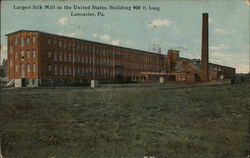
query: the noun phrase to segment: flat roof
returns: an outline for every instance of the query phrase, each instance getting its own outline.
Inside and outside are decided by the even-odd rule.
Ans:
[[[160,54],[152,52],[140,50],[136,49],[130,48],[119,46],[117,46],[109,44],[99,42],[87,40],[82,39],[78,38],[75,38],[67,36],[61,35],[50,33],[40,31],[34,30],[19,30],[11,33],[9,33],[4,36],[7,36],[21,32],[34,32],[43,34],[47,34],[49,35],[61,37],[66,38],[78,40],[91,43],[98,44],[111,47],[125,49],[135,51],[137,51],[150,54],[155,55],[163,56],[165,54]]]

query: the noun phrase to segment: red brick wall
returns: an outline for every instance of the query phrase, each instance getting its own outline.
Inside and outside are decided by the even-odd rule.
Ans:
[[[8,78],[10,79],[14,79],[21,78],[21,65],[24,65],[24,71],[25,75],[24,78],[33,79],[38,78],[38,68],[35,73],[34,71],[33,73],[33,64],[36,64],[36,68],[38,65],[38,51],[39,53],[38,46],[38,33],[28,32],[18,32],[20,33],[13,34],[9,36],[8,37],[8,64]],[[33,57],[32,53],[34,49],[35,52],[36,50],[36,57]],[[30,72],[27,71],[27,65],[30,64]],[[28,59],[27,54],[28,50],[30,52],[30,56]],[[32,39],[33,39],[34,36],[37,40],[33,43]],[[30,39],[28,44],[27,40],[28,36]],[[23,52],[24,57],[20,56],[23,54],[20,52]],[[15,71],[17,65],[18,69],[16,73],[16,70]],[[21,42],[21,37],[23,40],[22,44]]]

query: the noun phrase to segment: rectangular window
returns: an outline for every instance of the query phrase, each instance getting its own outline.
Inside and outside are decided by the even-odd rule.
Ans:
[[[71,75],[71,67],[69,67],[69,75]]]
[[[37,57],[36,56],[36,50],[33,50],[33,58]]]
[[[15,72],[18,72],[18,65],[16,65],[15,68]]]
[[[82,56],[81,61],[81,63],[84,63],[84,56]]]
[[[52,68],[51,70],[51,65],[48,65],[48,71],[51,72]]]
[[[63,59],[62,53],[60,53],[59,60],[62,61]]]
[[[30,72],[30,64],[28,62],[27,67],[27,72]]]
[[[48,54],[48,57],[51,58],[51,52],[49,50]]]
[[[27,40],[27,44],[31,43],[30,42],[30,37],[28,35]]]
[[[12,47],[10,47],[10,53],[8,54],[12,54]]]
[[[18,45],[18,38],[15,38],[15,45]]]
[[[12,67],[12,60],[10,58],[10,67]]]
[[[82,76],[83,76],[85,72],[84,68],[82,68]]]
[[[67,59],[67,54],[65,52],[64,56],[64,60],[66,63]]]
[[[34,62],[33,67],[33,72],[36,72],[36,64]]]
[[[51,45],[51,41],[52,40],[48,39],[48,45]]]
[[[21,47],[25,46],[24,45],[24,37],[21,37]]]
[[[67,66],[64,66],[64,75],[67,75]]]
[[[59,68],[60,72],[60,75],[63,75],[63,67],[64,66],[60,65],[60,70]]]
[[[57,75],[58,73],[58,68],[56,64],[54,67],[54,74]]]
[[[77,56],[77,62],[80,63],[81,62],[80,59],[81,61],[81,56]]]
[[[24,51],[21,51],[21,58],[24,58]]]
[[[15,57],[18,58],[18,52],[16,50]]]
[[[28,49],[27,54],[27,58],[30,58],[30,51]]]
[[[34,35],[32,39],[33,43],[37,42],[36,41],[36,37]]]
[[[70,57],[68,57],[69,59],[69,63],[71,60],[71,54],[67,55]]]
[[[55,51],[54,56],[54,60],[57,61],[57,53]]]

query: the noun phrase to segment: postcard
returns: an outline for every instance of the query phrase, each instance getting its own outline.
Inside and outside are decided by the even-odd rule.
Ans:
[[[249,92],[250,85],[249,46],[249,0],[205,0],[201,1],[197,0],[128,0],[124,1],[116,0],[105,1],[101,0],[3,0],[1,4],[1,31],[0,82],[0,158],[26,158],[30,157],[43,158],[166,158],[188,157],[193,158],[205,157],[210,158],[218,157],[223,158],[250,157],[250,115]]]

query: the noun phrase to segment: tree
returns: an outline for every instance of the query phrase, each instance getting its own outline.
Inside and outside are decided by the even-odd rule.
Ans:
[[[8,63],[7,59],[3,59],[2,64],[1,66],[0,64],[0,77],[6,77],[7,75],[7,69]]]

